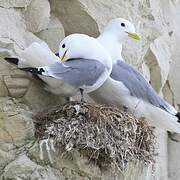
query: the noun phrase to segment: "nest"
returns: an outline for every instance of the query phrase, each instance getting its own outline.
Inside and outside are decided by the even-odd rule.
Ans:
[[[116,165],[121,170],[125,169],[130,161],[143,161],[145,164],[154,162],[155,148],[155,141],[154,128],[149,126],[144,120],[138,119],[117,108],[103,105],[97,105],[84,102],[70,102],[61,107],[56,107],[37,114],[35,117],[36,137],[41,140],[48,138],[52,138],[55,142],[56,148],[64,146],[64,151],[69,152],[78,151],[84,155],[88,156],[91,161],[95,161],[100,168]]]

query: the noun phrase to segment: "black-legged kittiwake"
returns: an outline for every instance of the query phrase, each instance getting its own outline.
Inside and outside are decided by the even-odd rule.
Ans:
[[[169,104],[157,94],[155,90],[151,86],[144,78],[141,73],[123,61],[121,56],[122,44],[128,37],[133,38],[139,40],[140,38],[135,32],[133,24],[126,20],[121,18],[118,18],[111,20],[105,28],[102,34],[97,38],[99,42],[103,45],[110,54],[112,59],[113,66],[112,71],[110,76],[101,87],[89,94],[96,102],[119,106],[121,107],[123,106],[127,107],[129,111],[137,117],[143,117],[153,125],[168,131],[180,133],[180,123],[178,122],[180,117],[180,113],[177,112],[174,107]]]
[[[71,93],[67,95],[72,96],[76,94],[78,90],[85,90],[85,92],[90,92],[100,87],[109,76],[111,72],[112,68],[112,62],[109,53],[107,53],[103,46],[94,38],[88,36],[83,34],[73,34],[68,36],[61,41],[59,51],[59,58],[53,55],[51,51],[49,52],[43,48],[46,53],[46,57],[45,62],[48,57],[53,57],[49,60],[52,62],[47,65],[38,67],[36,66],[27,66],[27,63],[24,67],[24,63],[16,59],[15,64],[18,64],[19,68],[25,71],[31,72],[31,73],[36,75],[40,75],[40,77],[46,77],[51,78],[51,80],[56,82],[60,81],[64,83],[68,86],[66,90]],[[56,94],[61,94],[61,86],[57,85],[59,86],[52,88],[48,89],[52,92]],[[11,58],[5,58],[6,60],[11,61]]]
[[[17,65],[17,62],[19,67],[34,67],[47,66],[51,64],[59,61],[60,59],[53,53],[45,42],[37,43],[39,42],[33,42],[33,43],[22,51],[18,56],[19,57],[6,57],[5,60],[9,62]],[[72,93],[71,90],[70,86],[62,81],[43,76],[38,75],[40,76],[38,77],[42,80],[43,86],[44,84],[45,89],[51,92],[53,91],[54,94],[58,95],[60,94],[62,96],[67,97]],[[54,88],[55,89],[59,89],[59,91],[54,91]]]

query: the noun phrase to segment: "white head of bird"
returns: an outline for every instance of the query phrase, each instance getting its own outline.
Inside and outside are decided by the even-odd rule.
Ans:
[[[129,38],[137,40],[140,40],[140,36],[135,32],[135,28],[133,24],[129,21],[125,19],[121,18],[114,18],[116,19],[112,19],[107,25],[104,30],[104,32],[111,32],[115,37],[116,35],[117,40],[118,40],[122,43],[124,41]]]
[[[140,36],[135,32],[135,28],[133,24],[127,20],[122,18],[114,18],[116,19],[112,19],[105,27],[103,31],[97,39],[106,49],[110,54],[113,61],[113,62],[119,59],[122,59],[121,54],[122,48],[122,44],[128,39],[140,40]]]
[[[62,62],[67,60],[70,59],[80,58],[85,59],[92,59],[97,60],[110,67],[112,66],[111,59],[110,55],[109,54],[101,44],[94,38],[84,34],[71,34],[63,39],[61,42],[59,46],[59,56]]]

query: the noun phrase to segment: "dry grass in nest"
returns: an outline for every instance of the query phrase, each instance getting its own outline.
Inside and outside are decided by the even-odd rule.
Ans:
[[[131,116],[127,113],[116,108],[103,105],[96,105],[84,102],[71,102],[61,107],[55,107],[46,111],[39,113],[35,116],[36,136],[40,139],[53,138],[55,143],[56,143],[56,147],[65,147],[64,150],[70,152],[77,150],[82,153],[89,157],[89,159],[94,160],[99,167],[106,167],[113,164],[117,165],[120,170],[124,170],[130,161],[142,161],[145,163],[153,162],[153,158],[155,153],[155,137],[153,132],[153,128],[149,126],[144,120],[140,120],[135,118]]]

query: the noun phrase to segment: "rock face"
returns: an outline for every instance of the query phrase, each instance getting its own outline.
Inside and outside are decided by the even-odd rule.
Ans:
[[[0,0],[0,99],[0,175],[0,179],[30,179],[49,179],[64,179],[74,173],[75,179],[88,179],[88,176],[82,174],[77,170],[79,174],[67,168],[59,169],[43,165],[30,158],[26,152],[33,144],[34,139],[32,119],[28,118],[31,111],[39,110],[51,105],[63,103],[64,99],[60,97],[54,96],[45,91],[40,81],[22,72],[11,65],[3,61],[3,57],[8,56],[17,56],[26,47],[34,41],[41,42],[42,40],[46,41],[54,52],[57,52],[60,40],[66,35],[77,32],[81,33],[85,33],[95,37],[100,33],[107,22],[114,17],[123,17],[128,19],[134,23],[137,31],[141,34],[143,38],[141,42],[127,41],[126,45],[123,50],[124,57],[127,62],[134,65],[138,69],[143,72],[145,77],[150,80],[153,86],[160,95],[163,96],[178,109],[180,102],[180,93],[179,95],[180,83],[179,75],[180,67],[180,47],[178,46],[180,39],[180,4],[179,0],[139,0],[131,0],[127,1],[111,0],[102,1],[90,0],[48,0]],[[179,155],[179,150],[180,144],[169,140],[167,144],[167,133],[158,131],[157,133],[159,141],[159,154],[155,177],[155,179],[162,180],[177,180],[180,175],[179,168],[180,168]]]

